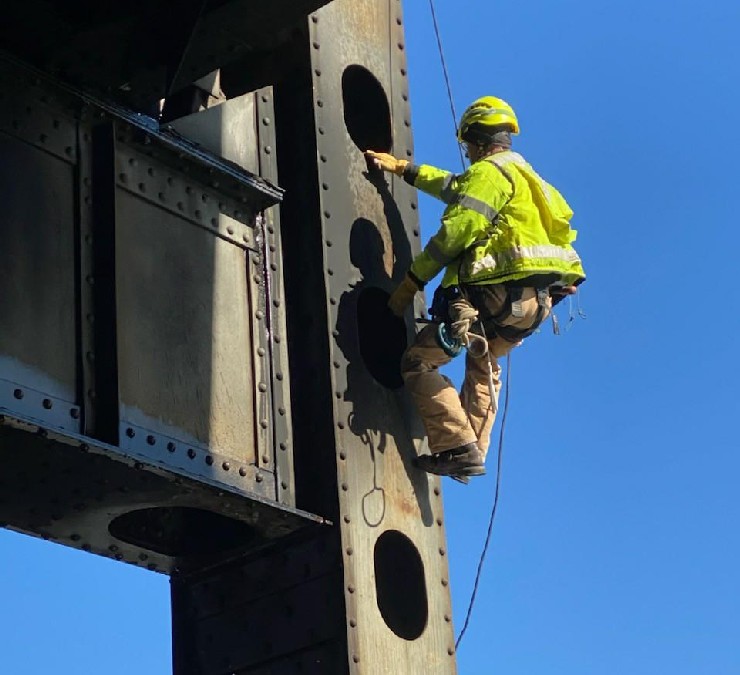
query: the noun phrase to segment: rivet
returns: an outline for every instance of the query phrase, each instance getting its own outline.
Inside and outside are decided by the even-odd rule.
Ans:
[[[343,521],[348,524],[351,523],[351,518],[348,516],[344,516]]]
[[[267,145],[263,148],[265,154],[271,154],[271,146]]]
[[[330,298],[330,304],[332,305],[336,305],[337,303],[337,302],[336,298],[332,298],[334,297]]]
[[[322,189],[324,190],[328,190],[329,188],[329,186],[326,182],[322,183]]]
[[[244,467],[240,467],[239,471],[239,475],[243,477],[246,476],[247,472],[245,468]]]
[[[213,464],[214,460],[212,456],[211,455],[207,455],[205,458],[205,463],[209,466],[211,466]]]
[[[344,452],[340,452],[339,456],[340,460],[346,460],[346,453]]]
[[[405,68],[401,68],[400,71],[401,75],[404,76],[406,75],[406,70]]]
[[[267,385],[264,383],[259,383],[258,388],[260,392],[266,392],[267,390]]]
[[[284,416],[286,413],[286,412],[285,408],[281,407],[279,407],[278,410],[278,412],[280,416]]]
[[[311,21],[315,24],[318,23],[318,18],[316,15],[312,15],[311,17]]]
[[[417,208],[417,203],[412,201],[410,204],[412,210],[416,210]]]
[[[137,470],[142,470],[144,467],[143,463],[139,462],[135,462],[134,464],[134,468]]]
[[[138,189],[142,192],[146,192],[146,187],[145,183],[142,182],[138,184]]]
[[[454,653],[454,648],[450,647],[449,646],[447,652],[451,657]]]
[[[439,550],[439,554],[442,556],[444,556],[446,552],[445,553],[445,549],[440,547]]]
[[[81,540],[81,536],[78,534],[72,534],[70,538],[72,541],[76,542]]]
[[[227,232],[229,235],[233,235],[235,231],[233,226],[228,226],[227,228]]]
[[[184,205],[182,201],[178,201],[176,207],[177,205],[178,210],[182,211],[183,209],[184,211]]]
[[[313,42],[312,44],[313,48],[318,50],[320,48],[320,44],[317,42]]]
[[[346,491],[345,492],[349,490],[349,487],[347,483],[342,483],[341,486],[342,491]]]
[[[189,448],[187,454],[190,459],[194,459],[196,456],[196,452],[193,448]]]
[[[316,103],[317,107],[321,108],[324,105],[322,100],[317,100]]]
[[[269,463],[269,457],[268,457],[264,455],[262,457],[262,463],[266,464]]]
[[[444,578],[442,579],[441,580],[441,584],[443,587],[447,587],[448,585],[448,580]]]
[[[217,227],[218,225],[218,218],[214,217],[212,218],[211,218],[210,222],[213,227]]]
[[[350,626],[350,627],[354,628],[358,625],[357,624],[356,620],[352,619],[351,618],[349,622]]]
[[[360,657],[357,655],[353,655],[353,662],[355,663],[359,663],[360,661]]]
[[[333,276],[334,273],[333,269],[329,268],[327,269],[327,273],[329,276]]]
[[[433,490],[434,494],[437,496],[441,495],[440,494],[440,490],[439,487],[435,486]]]
[[[261,347],[257,349],[257,355],[261,357],[265,355],[265,353],[266,353],[264,348]]]
[[[321,76],[321,74],[322,74],[320,69],[315,69],[314,73],[315,71],[316,76]]]
[[[266,420],[261,420],[260,424],[261,428],[266,429],[267,429],[268,425]]]
[[[352,584],[348,585],[347,589],[349,593],[353,593],[355,592],[355,588],[354,585],[350,585]]]
[[[154,169],[151,167],[149,167],[147,171],[148,175],[153,177],[154,175]]]
[[[288,485],[286,482],[282,481],[281,482],[281,487],[283,490],[287,490],[289,486]]]
[[[222,463],[222,466],[223,470],[228,471],[230,470],[230,463],[226,461]]]
[[[413,156],[412,155],[412,151],[410,149],[406,149],[406,155],[409,157]]]
[[[255,479],[257,483],[261,483],[263,481],[263,477],[261,474],[257,474],[255,477]]]
[[[282,381],[284,377],[283,373],[280,372],[276,374],[276,378],[278,381]],[[276,342],[278,341],[277,339]]]
[[[396,20],[397,25],[402,25],[402,21],[400,17],[397,17]]]
[[[176,449],[176,444],[173,442],[171,441],[167,443],[167,450],[170,452],[174,452]]]
[[[132,428],[130,427],[126,429],[126,433],[125,431],[127,437],[131,438],[135,437],[135,430]]]
[[[404,44],[399,42],[397,45],[400,50],[403,50],[404,48]]]
[[[65,154],[68,156],[72,156],[73,152],[73,148],[71,146],[67,146],[66,148],[65,146]]]
[[[353,553],[353,549],[350,547],[349,546],[346,550],[347,555],[352,555]]]
[[[414,229],[413,231],[413,235],[416,237],[420,236],[419,235],[419,231],[418,229]]]
[[[260,310],[259,310],[255,312],[255,316],[257,320],[262,320],[264,316],[263,312]]]
[[[80,415],[80,413],[79,409],[75,408],[71,408],[70,411],[70,416],[74,419],[79,419]]]
[[[342,421],[338,422],[338,428],[340,429],[344,429],[345,427],[345,425]]]
[[[47,398],[46,398],[42,400],[42,405],[44,409],[48,410],[52,409],[53,405],[51,400]]]
[[[323,216],[328,219],[332,216],[331,215],[330,212],[325,210],[323,213]]]
[[[340,363],[336,361],[333,362],[333,367],[337,369],[340,368]]]
[[[186,194],[191,194],[192,192],[192,187],[190,186],[186,186],[185,190]]]
[[[268,117],[264,117],[262,120],[262,124],[265,126],[269,126],[270,124],[270,120]]]
[[[201,219],[202,215],[201,211],[199,210],[195,210],[194,214],[197,219]]]
[[[451,619],[450,615],[446,614],[444,616],[444,621],[448,623],[452,622],[451,621]]]
[[[146,440],[149,445],[155,445],[156,441],[155,437],[152,435],[148,435]]]
[[[109,551],[114,553],[118,551],[119,549],[117,545],[113,544],[108,547]]]
[[[326,246],[329,247],[331,247],[333,245],[331,240],[327,240],[326,242]]]
[[[282,441],[279,445],[280,449],[283,451],[287,450],[287,444],[283,442]]]
[[[138,557],[140,561],[144,562],[145,561],[148,559],[148,555],[145,553],[140,553]]]
[[[322,163],[326,163],[327,161],[327,157],[324,155],[320,155],[320,160]]]
[[[436,524],[439,526],[442,526],[443,524],[443,520],[441,518],[437,518],[436,520]]]

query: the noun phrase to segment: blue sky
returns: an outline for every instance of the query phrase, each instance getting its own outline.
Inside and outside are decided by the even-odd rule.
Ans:
[[[590,275],[580,297],[588,317],[557,338],[547,326],[513,354],[511,407],[506,432],[501,503],[473,617],[457,658],[461,675],[501,673],[508,675],[740,675],[740,600],[737,484],[740,467],[735,427],[740,411],[735,387],[738,308],[735,287],[740,236],[736,224],[737,101],[739,2],[535,0],[525,3],[436,0],[458,113],[480,94],[498,94],[516,107],[523,130],[515,145],[567,197],[576,213],[577,245]],[[10,675],[168,673],[170,666],[168,579],[164,577],[3,531],[0,535],[0,672]],[[426,1],[405,2],[408,59],[417,160],[456,169],[460,164]],[[444,483],[455,623],[461,627],[489,514],[494,484],[492,455],[489,475],[466,486]],[[425,239],[435,232],[442,207],[423,196],[419,205]],[[461,363],[454,363],[450,374],[459,379]]]

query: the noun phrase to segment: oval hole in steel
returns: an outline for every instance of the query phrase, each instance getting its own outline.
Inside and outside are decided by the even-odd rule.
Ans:
[[[392,133],[390,109],[387,96],[381,84],[365,67],[350,64],[344,71],[342,78],[342,89],[344,116],[347,131],[355,144],[361,151],[372,150],[387,152],[391,150],[393,138]]]
[[[113,537],[129,544],[171,557],[185,557],[193,555],[211,555],[244,546],[256,538],[255,530],[245,523],[209,511],[191,507],[153,507],[132,511],[117,517],[109,524],[108,530]]]
[[[428,618],[428,603],[423,563],[420,554],[412,541],[402,533],[395,530],[388,530],[379,537],[375,545],[374,558],[376,593],[378,607],[388,627],[398,636],[409,641],[417,639],[424,631]]]
[[[404,320],[394,315],[387,306],[389,294],[378,287],[369,287],[362,290],[357,301],[357,325],[360,353],[367,369],[374,379],[389,389],[397,389],[403,387],[403,380],[400,373],[400,362],[407,345],[407,334]]]

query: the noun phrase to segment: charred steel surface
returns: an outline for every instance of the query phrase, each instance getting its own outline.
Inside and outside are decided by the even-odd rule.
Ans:
[[[75,435],[63,434],[30,422],[2,415],[0,419],[0,459],[3,469],[0,479],[0,523],[13,529],[101,555],[165,573],[204,567],[266,546],[300,528],[320,523],[321,519],[295,509],[280,506],[259,491],[260,483],[255,483],[255,491],[246,494],[173,475],[161,468],[125,455],[119,449]],[[220,537],[214,539],[213,531],[220,531]]]
[[[339,673],[348,671],[341,655],[344,627],[341,562],[336,530],[319,532],[302,532],[281,541],[279,545],[259,556],[247,554],[226,564],[201,572],[173,575],[172,586],[175,632],[180,638],[175,642],[174,671],[177,675],[249,673],[279,673],[292,672]],[[299,662],[305,665],[305,671],[297,670]]]
[[[268,3],[249,0],[187,0],[174,4],[168,0],[155,0],[108,4],[90,0],[29,0],[20,3],[14,0],[3,4],[3,20],[0,24],[0,46],[63,78],[94,88],[142,110],[215,69],[290,38],[289,29],[309,13],[324,4],[328,0],[272,0]]]

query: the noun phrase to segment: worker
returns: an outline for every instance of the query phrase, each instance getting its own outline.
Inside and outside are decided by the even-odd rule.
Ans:
[[[402,317],[417,293],[444,268],[445,272],[432,304],[432,316],[438,323],[425,326],[402,357],[402,377],[416,404],[427,433],[430,454],[417,457],[417,466],[425,471],[462,480],[485,473],[484,462],[496,413],[501,370],[497,360],[535,331],[551,312],[553,302],[573,292],[586,277],[580,260],[572,245],[577,233],[569,226],[573,213],[563,196],[542,178],[522,156],[511,149],[512,134],[519,134],[519,124],[513,108],[501,98],[486,96],[475,100],[461,116],[457,140],[463,144],[471,165],[460,176],[428,165],[416,165],[387,153],[367,151],[368,162],[375,168],[396,174],[415,187],[443,201],[447,205],[438,231],[412,263],[404,279],[388,299],[392,313]],[[460,395],[438,369],[452,359],[456,339],[470,345],[466,355],[465,376]]]

